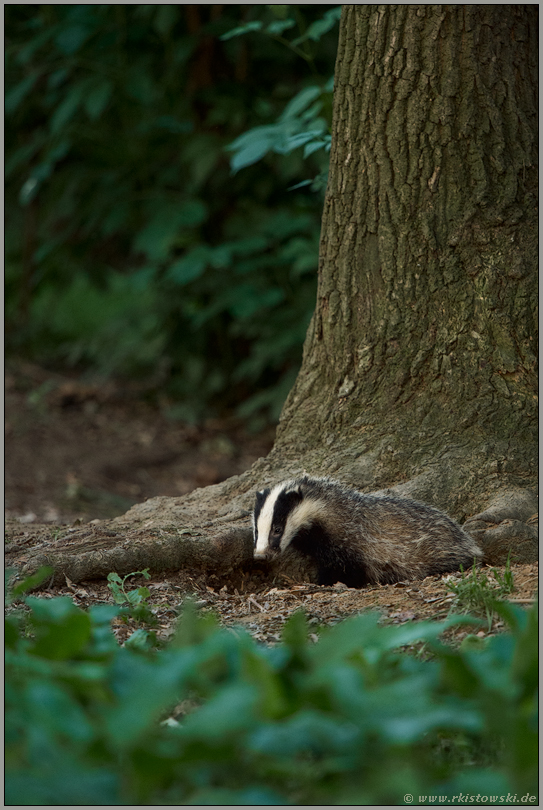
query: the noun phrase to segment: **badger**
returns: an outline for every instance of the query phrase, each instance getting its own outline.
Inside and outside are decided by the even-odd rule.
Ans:
[[[482,558],[482,552],[475,542],[449,517],[433,507],[406,498],[359,493],[329,478],[316,478],[305,475],[299,478],[285,481],[257,493],[253,517],[254,557],[267,559],[290,548],[313,560],[317,567],[319,584],[332,585],[339,581],[350,587],[360,588],[373,583],[385,584],[455,571],[461,566],[468,567]]]

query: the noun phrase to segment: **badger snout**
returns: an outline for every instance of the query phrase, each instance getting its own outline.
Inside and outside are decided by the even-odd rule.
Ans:
[[[279,549],[274,549],[269,546],[264,549],[259,549],[261,550],[255,549],[254,552],[254,560],[267,560],[274,556],[278,554]]]

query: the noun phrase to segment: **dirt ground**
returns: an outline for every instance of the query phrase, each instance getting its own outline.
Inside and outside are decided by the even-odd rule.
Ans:
[[[113,386],[95,386],[49,373],[28,363],[7,370],[5,389],[5,468],[6,562],[9,566],[9,545],[31,543],[36,536],[52,538],[59,527],[123,514],[135,503],[157,495],[180,496],[200,486],[217,483],[248,468],[256,458],[267,454],[273,443],[273,430],[254,436],[233,420],[213,420],[196,427],[168,419],[166,407],[153,407]],[[333,624],[350,615],[369,609],[379,611],[384,622],[401,623],[412,620],[445,618],[457,606],[449,584],[459,580],[459,574],[357,590],[338,584],[333,587],[280,583],[256,585],[250,578],[244,588],[224,585],[215,577],[193,576],[180,572],[152,578],[134,577],[126,587],[148,586],[151,593],[148,601],[156,617],[158,637],[165,640],[172,634],[182,602],[190,595],[202,611],[213,611],[226,627],[243,627],[261,642],[276,644],[286,619],[300,609],[306,613],[310,628]],[[52,589],[45,584],[38,593],[44,596],[67,594],[81,607],[114,600],[105,580],[74,584],[67,580],[65,587]],[[515,588],[509,600],[529,608],[537,594],[538,565],[512,565]],[[454,631],[457,641],[472,633],[483,635],[500,631],[504,625],[496,616],[491,627],[464,627]],[[118,620],[114,629],[121,643],[136,627],[135,622]]]
[[[248,468],[258,457],[267,455],[273,443],[274,429],[256,435],[250,434],[235,419],[208,420],[198,427],[168,418],[168,402],[159,407],[148,405],[129,390],[110,385],[93,385],[49,373],[30,363],[8,368],[5,384],[5,515],[22,523],[44,523],[69,524],[78,519],[84,522],[122,515],[134,504],[158,495],[181,496],[199,487],[217,483]]]

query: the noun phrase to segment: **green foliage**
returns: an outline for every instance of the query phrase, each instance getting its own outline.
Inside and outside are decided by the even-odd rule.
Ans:
[[[139,605],[145,603],[150,594],[149,588],[142,587],[129,591],[125,590],[125,583],[128,578],[135,576],[142,576],[146,579],[150,579],[149,569],[147,568],[140,571],[130,573],[121,578],[118,574],[113,572],[107,576],[108,586],[112,593],[115,603],[119,605],[127,604],[131,606]]]
[[[325,12],[323,16],[306,27],[305,20],[301,16],[299,6],[293,5],[288,6],[272,5],[267,7],[268,11],[267,25],[261,20],[252,20],[229,31],[220,37],[223,41],[246,34],[254,32],[259,32],[270,38],[279,41],[310,64],[314,65],[314,53],[309,45],[310,41],[319,42],[322,36],[331,30],[340,19],[341,11],[341,6],[337,6]],[[300,36],[290,40],[282,36],[284,31],[298,27]],[[276,19],[269,22],[272,14]],[[300,48],[303,42],[304,47]],[[290,12],[293,16],[288,16]]]
[[[306,87],[291,100],[275,124],[256,127],[241,135],[227,148],[235,153],[230,163],[234,173],[243,168],[257,162],[270,151],[285,156],[300,147],[304,146],[303,157],[305,158],[322,148],[329,152],[331,141],[326,120],[319,117],[324,103],[319,98],[325,93],[332,93],[331,82],[323,88],[316,86]]]
[[[243,414],[276,417],[299,364],[303,338],[314,306],[322,194],[311,194],[305,184],[322,190],[328,158],[333,63],[339,7],[289,6],[69,5],[6,6],[6,328],[8,352],[27,355],[42,363],[107,375],[149,378],[148,387],[166,388],[177,403],[177,414],[196,419],[207,409],[243,405]]]
[[[472,569],[466,574],[461,565],[461,578],[459,582],[449,582],[449,588],[456,596],[454,609],[463,612],[486,616],[489,629],[491,628],[494,614],[496,610],[496,602],[514,591],[513,574],[510,567],[510,554],[505,569],[502,575],[497,569],[491,569],[491,577],[483,570],[478,568],[474,562]]]
[[[124,617],[128,616],[136,621],[153,626],[157,624],[156,618],[147,600],[150,595],[149,588],[142,586],[130,590],[126,589],[125,584],[128,579],[135,576],[142,576],[146,579],[150,579],[149,569],[145,568],[141,571],[133,572],[121,577],[115,572],[110,573],[107,578],[108,586],[113,596],[115,603],[123,607],[121,613]],[[138,628],[126,643],[130,646],[144,648],[156,644],[156,634],[149,632],[143,628]]]
[[[330,152],[331,138],[329,131],[329,120],[331,112],[331,96],[333,89],[333,77],[324,84],[305,87],[292,98],[274,124],[255,127],[246,132],[229,145],[228,149],[234,152],[231,162],[233,172],[257,162],[270,152],[285,156],[302,146],[304,159],[322,149]],[[281,42],[304,59],[314,67],[313,52],[308,46],[310,40],[317,42],[339,21],[341,10],[339,6],[326,12],[322,18],[311,23],[301,35],[292,40],[285,39],[282,35],[284,31],[296,26],[295,20],[289,17],[273,21],[265,27],[260,20],[249,22],[226,33],[220,39],[225,40],[245,34],[258,31]],[[327,179],[327,166],[312,180],[304,180],[291,188],[295,189],[308,185],[315,191],[324,189]],[[279,12],[275,12],[276,16],[283,17],[280,5]]]
[[[8,615],[6,638],[6,804],[301,804],[399,804],[405,794],[445,796],[450,803],[458,793],[518,794],[537,791],[537,614],[504,604],[500,607],[511,633],[491,638],[479,651],[455,650],[438,642],[440,632],[465,619],[381,627],[375,614],[362,614],[323,632],[317,644],[309,643],[306,619],[298,613],[285,626],[282,643],[273,649],[258,645],[243,631],[218,628],[216,620],[186,605],[176,635],[167,648],[156,652],[137,646],[119,648],[107,625],[120,608],[101,604],[84,613],[66,599],[27,599],[29,634],[14,615]],[[400,650],[421,640],[433,651],[433,660],[424,660]]]
[[[109,274],[106,288],[100,289],[86,276],[77,273],[60,291],[52,286],[44,285],[36,291],[30,306],[30,320],[27,332],[29,340],[37,342],[45,339],[46,345],[55,346],[56,358],[68,367],[82,366],[100,368],[101,373],[106,376],[123,373],[129,375],[144,372],[159,362],[165,347],[166,340],[157,311],[158,297],[156,288],[137,286],[133,276],[127,277],[113,271]]]

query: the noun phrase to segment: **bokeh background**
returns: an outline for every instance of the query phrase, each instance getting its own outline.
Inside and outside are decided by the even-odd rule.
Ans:
[[[15,5],[5,7],[6,63],[6,347],[9,358],[26,358],[49,369],[73,371],[93,378],[137,381],[145,396],[168,395],[172,415],[192,421],[234,410],[256,428],[276,419],[299,366],[303,339],[314,306],[320,220],[328,154],[333,72],[340,7],[323,5]]]
[[[99,518],[124,512],[134,502],[155,495],[178,495],[241,471],[271,447],[274,425],[300,365],[304,337],[315,303],[320,223],[329,154],[333,80],[340,7],[331,5],[221,5],[18,4],[5,6],[5,178],[6,502],[8,516],[29,522]]]

